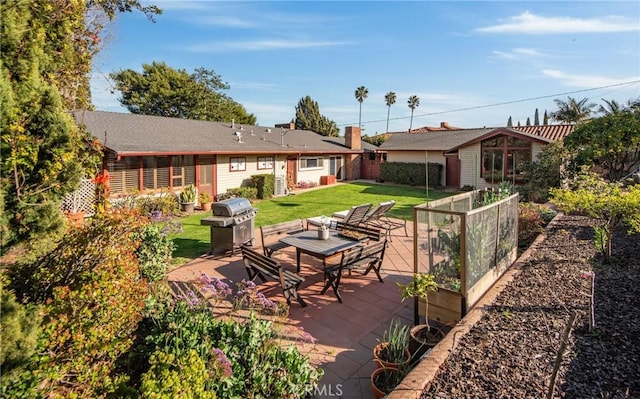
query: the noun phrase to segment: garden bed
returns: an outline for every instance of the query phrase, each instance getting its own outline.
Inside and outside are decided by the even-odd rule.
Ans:
[[[577,398],[621,398],[640,397],[640,322],[637,315],[640,310],[640,239],[638,235],[628,236],[623,232],[614,236],[614,256],[612,266],[602,266],[593,246],[593,221],[584,217],[560,216],[547,230],[546,238],[537,244],[529,259],[518,266],[519,271],[490,306],[486,307],[477,321],[466,335],[458,337],[454,348],[421,394],[423,398],[495,398],[546,397],[563,333],[574,310],[577,316],[559,369],[554,397]],[[589,333],[589,279],[582,273],[594,270],[596,275],[595,298],[595,330]]]

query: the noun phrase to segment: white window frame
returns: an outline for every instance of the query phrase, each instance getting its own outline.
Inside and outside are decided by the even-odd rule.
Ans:
[[[324,168],[324,157],[301,157],[298,162],[299,168],[300,171],[315,170],[320,170]],[[308,160],[317,160],[317,166],[309,167],[307,165]]]

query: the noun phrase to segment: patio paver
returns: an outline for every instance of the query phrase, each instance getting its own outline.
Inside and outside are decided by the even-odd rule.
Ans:
[[[343,275],[340,287],[344,303],[340,304],[331,290],[324,294],[319,294],[323,287],[321,261],[304,254],[301,259],[301,273],[306,279],[299,291],[308,306],[303,309],[296,301],[292,303],[286,323],[303,329],[318,341],[315,345],[297,341],[293,341],[302,353],[308,353],[313,364],[324,369],[325,373],[318,386],[317,398],[373,398],[369,385],[369,377],[374,368],[371,349],[380,341],[392,318],[398,318],[411,326],[413,315],[413,301],[402,302],[396,282],[408,283],[413,272],[413,223],[407,223],[409,236],[405,238],[401,230],[393,231],[393,240],[387,249],[381,272],[384,283],[379,282],[373,272],[365,276],[356,273]],[[169,281],[194,281],[203,273],[230,282],[236,282],[248,278],[238,250],[236,255],[217,259],[204,255],[170,272],[168,276]],[[284,302],[282,291],[276,283],[260,284],[260,290],[272,300]],[[295,270],[295,249],[288,248],[279,252],[275,256],[284,266]],[[261,245],[259,230],[256,230],[256,246]],[[336,256],[335,263],[341,260]]]

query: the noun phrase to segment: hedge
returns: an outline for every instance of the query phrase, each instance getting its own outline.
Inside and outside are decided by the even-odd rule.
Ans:
[[[274,174],[262,174],[258,175],[251,175],[252,187],[257,188],[257,199],[267,199],[272,197],[274,192],[275,178]]]
[[[426,181],[425,167],[425,163],[393,162],[381,163],[381,173],[380,177],[382,181],[394,183],[403,184],[414,186],[424,186]],[[429,186],[435,187],[439,187],[442,175],[443,165],[439,163],[428,163],[429,173]]]

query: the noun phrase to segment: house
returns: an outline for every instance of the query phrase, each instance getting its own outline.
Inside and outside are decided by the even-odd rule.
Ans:
[[[522,164],[536,160],[538,155],[548,143],[562,139],[573,130],[574,125],[545,125],[541,126],[483,128],[477,129],[447,129],[429,130],[419,133],[395,133],[389,134],[387,141],[380,146],[378,151],[386,152],[388,162],[440,163],[443,167],[443,174],[440,185],[458,188],[469,186],[485,188],[505,180],[518,184],[524,182]]]
[[[321,177],[333,175],[336,180],[361,178],[361,168],[366,154],[375,154],[376,147],[367,143],[363,146],[358,128],[346,128],[345,138],[331,138],[306,130],[296,130],[294,124],[284,124],[274,128],[261,126],[243,126],[233,122],[227,123],[191,120],[154,116],[96,111],[79,111],[73,114],[78,124],[83,124],[105,149],[103,168],[109,171],[110,179],[110,193],[113,198],[139,192],[155,192],[165,189],[177,191],[190,184],[195,184],[199,191],[210,193],[214,198],[232,188],[238,188],[254,174],[272,174],[276,176],[276,194],[284,194],[285,187],[294,187],[303,182],[326,182],[334,180]]]

